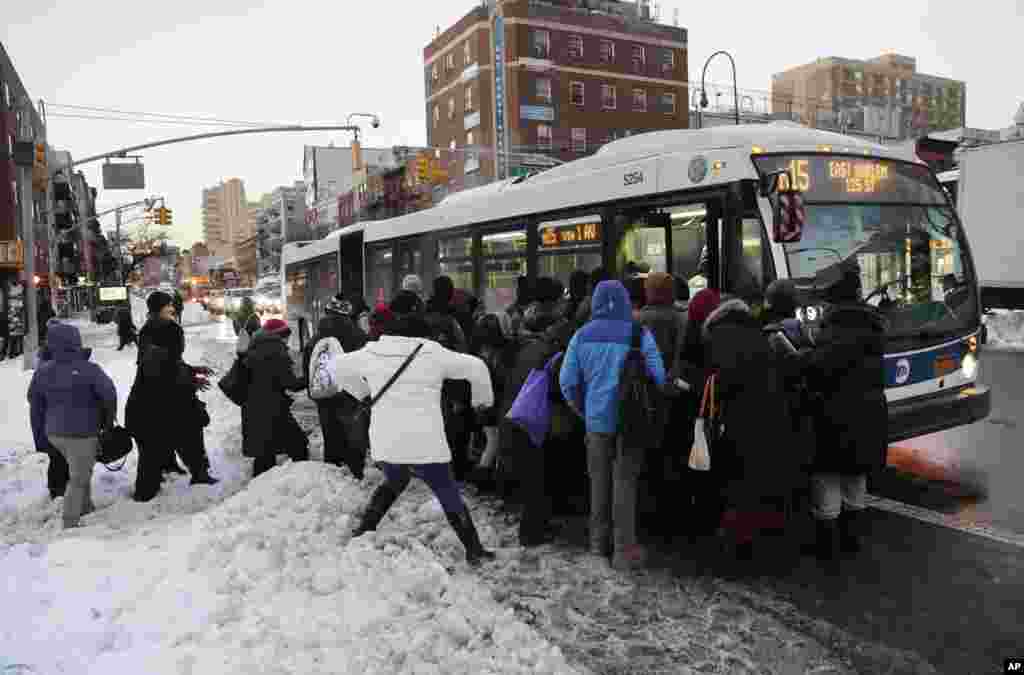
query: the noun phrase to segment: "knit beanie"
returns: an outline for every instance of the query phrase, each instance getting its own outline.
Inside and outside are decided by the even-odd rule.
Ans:
[[[688,307],[688,312],[690,320],[699,325],[703,324],[708,317],[719,305],[721,301],[721,297],[718,291],[714,289],[703,289],[694,296],[690,301]]]
[[[646,300],[648,305],[671,305],[675,299],[675,285],[673,277],[667,273],[657,272],[649,275],[645,281]]]
[[[174,299],[170,294],[160,291],[154,291],[147,299],[147,308],[150,313],[154,314],[158,314],[164,307],[175,304]]]
[[[291,335],[291,329],[285,321],[280,319],[270,319],[264,323],[261,332],[285,339]]]

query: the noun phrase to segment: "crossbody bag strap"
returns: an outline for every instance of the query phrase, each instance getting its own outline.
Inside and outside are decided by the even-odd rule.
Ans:
[[[421,342],[388,381],[371,400],[366,408],[372,408],[391,387],[410,365],[423,347]]]

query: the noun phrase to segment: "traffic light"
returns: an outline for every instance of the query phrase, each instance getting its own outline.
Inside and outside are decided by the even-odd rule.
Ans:
[[[45,143],[36,143],[33,159],[32,172],[32,180],[34,192],[45,192],[48,186],[49,178],[47,162],[46,147]]]
[[[172,211],[164,207],[160,207],[159,212],[159,224],[164,226],[168,226],[172,224]]]
[[[416,161],[416,171],[417,179],[421,182],[427,182],[430,174],[430,165],[429,160],[425,157],[419,157]]]

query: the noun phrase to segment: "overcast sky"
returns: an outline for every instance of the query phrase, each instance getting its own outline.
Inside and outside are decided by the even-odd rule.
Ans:
[[[0,36],[32,98],[52,103],[263,122],[343,123],[349,112],[378,112],[384,124],[378,132],[367,129],[363,145],[424,144],[422,50],[438,26],[447,27],[470,10],[473,0],[284,1],[184,0],[165,2],[114,0],[5,0]],[[1024,32],[1023,0],[984,0],[970,7],[941,0],[864,0],[854,3],[741,1],[692,3],[668,0],[661,3],[661,20],[670,24],[677,7],[681,25],[689,30],[690,80],[698,80],[706,57],[718,49],[728,49],[736,58],[740,88],[769,90],[772,73],[825,56],[871,58],[889,49],[916,58],[919,71],[967,82],[967,124],[983,128],[1005,128],[1024,97],[1019,45]],[[175,216],[174,238],[184,246],[201,239],[200,190],[230,176],[244,179],[249,199],[301,177],[302,144],[349,144],[345,132],[248,136],[195,142],[145,151],[147,191],[100,192],[101,206],[107,207],[153,194],[166,196]],[[201,132],[211,127],[50,118],[48,141],[78,158],[162,138]],[[718,58],[709,67],[708,80],[730,82],[728,60]],[[84,168],[90,185],[101,185],[99,163]]]

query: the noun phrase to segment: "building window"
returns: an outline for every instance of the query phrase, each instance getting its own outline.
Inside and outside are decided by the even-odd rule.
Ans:
[[[552,146],[552,129],[550,125],[544,124],[539,124],[537,127],[537,144],[539,149],[549,150]]]
[[[570,35],[568,45],[568,54],[570,58],[583,58],[583,38],[579,35]]]
[[[639,72],[643,71],[646,64],[646,50],[644,46],[638,45],[633,45],[631,52],[631,60],[634,72]]]
[[[531,35],[531,56],[535,58],[548,59],[550,55],[550,33],[545,30],[534,30]]]
[[[645,90],[641,89],[633,89],[633,110],[641,112],[647,112],[647,95]]]
[[[466,135],[466,145],[469,146],[473,146],[474,144],[474,134],[472,131],[468,131]]]
[[[600,59],[602,63],[612,63],[615,59],[615,43],[609,40],[601,40],[600,45]]]
[[[470,65],[472,59],[471,52],[471,41],[467,39],[464,45],[464,61],[466,66]]]
[[[537,99],[546,103],[550,103],[552,99],[552,84],[550,79],[546,78],[538,78],[535,82],[535,94]]]
[[[455,115],[455,98],[451,97],[449,100],[448,111],[448,119],[454,119]]]
[[[582,153],[586,152],[586,128],[572,128],[571,132],[572,148],[572,152]]]
[[[667,48],[662,50],[662,70],[666,72],[674,70],[675,66],[675,52],[671,49]]]
[[[609,85],[601,85],[602,106],[604,110],[612,110],[616,109],[617,97],[616,87]]]
[[[440,118],[440,113],[439,106],[435,104],[434,109],[434,125],[435,129],[438,126]]]
[[[453,70],[455,67],[455,57],[453,51],[449,51],[446,56],[446,70]]]
[[[583,106],[585,101],[584,94],[584,84],[581,82],[570,82],[570,102],[574,105]]]
[[[662,96],[662,107],[664,113],[672,115],[676,114],[676,97],[675,93],[664,93]]]
[[[465,111],[469,112],[473,110],[473,90],[471,86],[467,86],[465,90]]]

